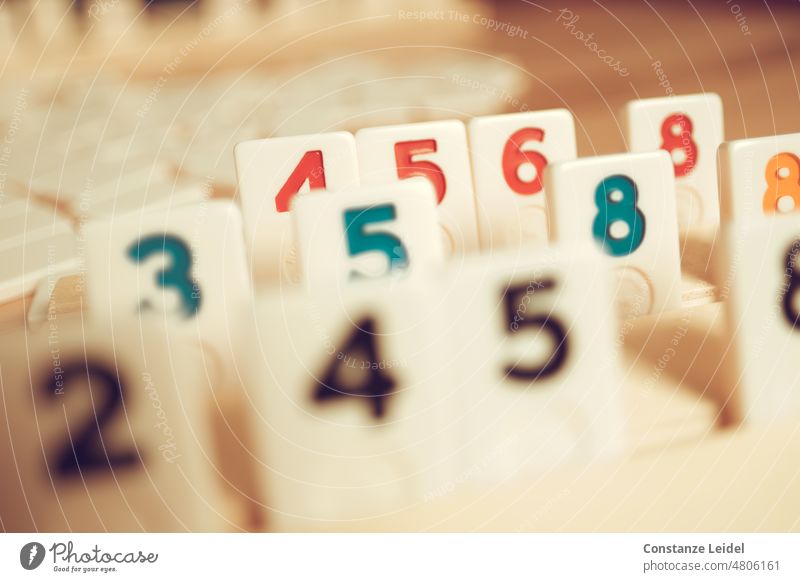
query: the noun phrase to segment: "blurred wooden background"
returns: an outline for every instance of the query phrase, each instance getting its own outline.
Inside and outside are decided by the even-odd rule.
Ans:
[[[652,64],[660,62],[669,84],[676,94],[710,91],[720,94],[724,103],[726,140],[800,131],[800,87],[795,67],[800,51],[800,40],[795,32],[800,24],[800,5],[796,2],[761,2],[751,1],[689,2],[685,1],[631,2],[608,0],[600,2],[535,3],[505,1],[496,4],[496,19],[520,24],[530,32],[528,41],[495,33],[480,37],[486,51],[507,51],[520,60],[530,78],[530,92],[522,98],[534,109],[566,106],[574,112],[577,122],[579,156],[625,150],[625,143],[616,115],[620,106],[628,100],[666,95]],[[579,18],[574,29],[593,35],[599,47],[622,62],[630,74],[622,78],[566,29],[559,13],[564,7]]]

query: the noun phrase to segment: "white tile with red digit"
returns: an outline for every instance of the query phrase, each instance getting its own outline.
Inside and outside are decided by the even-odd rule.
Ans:
[[[667,151],[672,158],[676,183],[676,196],[679,224],[682,230],[688,230],[694,227],[711,226],[719,224],[719,204],[716,165],[718,148],[724,138],[724,124],[721,98],[713,93],[654,98],[631,101],[625,106],[621,114],[622,121],[625,126],[629,152],[647,152],[661,149]]]
[[[577,155],[573,115],[565,108],[545,111],[527,112],[474,118],[469,124],[470,149],[475,183],[477,214],[482,250],[487,251],[527,245],[535,247],[546,246],[548,239],[545,191],[543,173],[547,164],[574,159]]]
[[[437,196],[443,243],[447,255],[455,255],[477,252],[479,246],[471,172],[465,127],[461,121],[448,120],[422,123],[361,129],[355,134],[361,182],[366,185],[379,185],[418,176],[426,177],[434,186]]]
[[[333,133],[254,140],[237,144],[234,152],[244,223],[245,242],[255,281],[258,285],[282,282],[298,282],[300,273],[295,244],[291,235],[291,201],[297,193],[321,189],[335,191],[356,186],[359,182],[354,137],[346,131]]]

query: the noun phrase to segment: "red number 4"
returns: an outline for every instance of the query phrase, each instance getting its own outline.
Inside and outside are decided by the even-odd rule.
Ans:
[[[322,151],[317,150],[313,151],[307,151],[280,190],[275,198],[275,204],[278,212],[288,212],[291,200],[298,192],[305,182],[308,181],[310,189],[324,189],[326,186],[323,161]]]

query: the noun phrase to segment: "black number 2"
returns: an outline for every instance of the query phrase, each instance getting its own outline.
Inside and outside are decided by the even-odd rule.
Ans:
[[[47,394],[50,399],[61,398],[60,392],[76,381],[84,380],[102,388],[106,396],[105,401],[95,408],[95,413],[88,418],[71,439],[67,437],[67,441],[54,460],[54,470],[60,477],[73,477],[89,472],[109,471],[134,466],[141,461],[135,449],[115,452],[107,449],[102,434],[103,427],[112,419],[116,411],[123,403],[124,387],[116,373],[104,365],[96,362],[78,361],[63,366],[63,372],[60,379],[53,375],[48,376],[47,387]]]
[[[560,321],[551,315],[542,315],[526,316],[527,306],[524,300],[528,296],[552,289],[555,285],[554,281],[550,279],[539,281],[534,281],[528,284],[518,284],[509,286],[503,293],[506,308],[507,322],[511,333],[515,334],[523,327],[548,333],[551,337],[554,348],[544,362],[526,367],[515,365],[508,365],[505,371],[509,378],[521,380],[538,380],[546,378],[558,372],[563,365],[568,355],[568,348],[567,335],[564,327]]]
[[[336,358],[328,366],[314,390],[314,400],[322,403],[331,399],[350,396],[363,398],[371,406],[373,417],[382,418],[386,410],[386,400],[395,386],[395,382],[379,365],[379,357],[375,339],[375,321],[371,318],[366,318],[357,322],[354,330],[341,350],[336,354]],[[368,375],[357,385],[352,385],[343,377],[347,367],[365,370]]]

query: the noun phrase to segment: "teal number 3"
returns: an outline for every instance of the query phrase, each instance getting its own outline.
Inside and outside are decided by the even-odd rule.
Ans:
[[[384,204],[370,207],[346,209],[344,213],[344,225],[347,238],[349,255],[353,256],[372,251],[380,252],[386,255],[390,272],[407,268],[409,263],[407,251],[401,240],[392,234],[384,232],[370,232],[365,229],[371,224],[396,220],[396,210],[394,204]],[[351,276],[360,276],[360,274],[353,272]]]
[[[164,288],[173,288],[179,292],[181,300],[181,309],[185,318],[193,317],[199,310],[201,303],[200,289],[197,283],[191,278],[192,256],[187,244],[181,239],[172,235],[153,235],[138,240],[131,245],[128,250],[128,255],[135,263],[141,263],[154,254],[170,255],[171,263],[168,267],[157,272],[155,278],[157,286]],[[153,307],[146,298],[139,304],[140,311]]]
[[[593,223],[593,234],[595,239],[605,252],[613,256],[624,256],[633,253],[642,243],[645,230],[645,219],[643,214],[637,206],[638,190],[634,181],[626,175],[613,175],[602,180],[595,191],[595,202],[598,212]],[[612,226],[618,223],[624,223],[627,227],[627,231],[623,234],[612,234]]]

